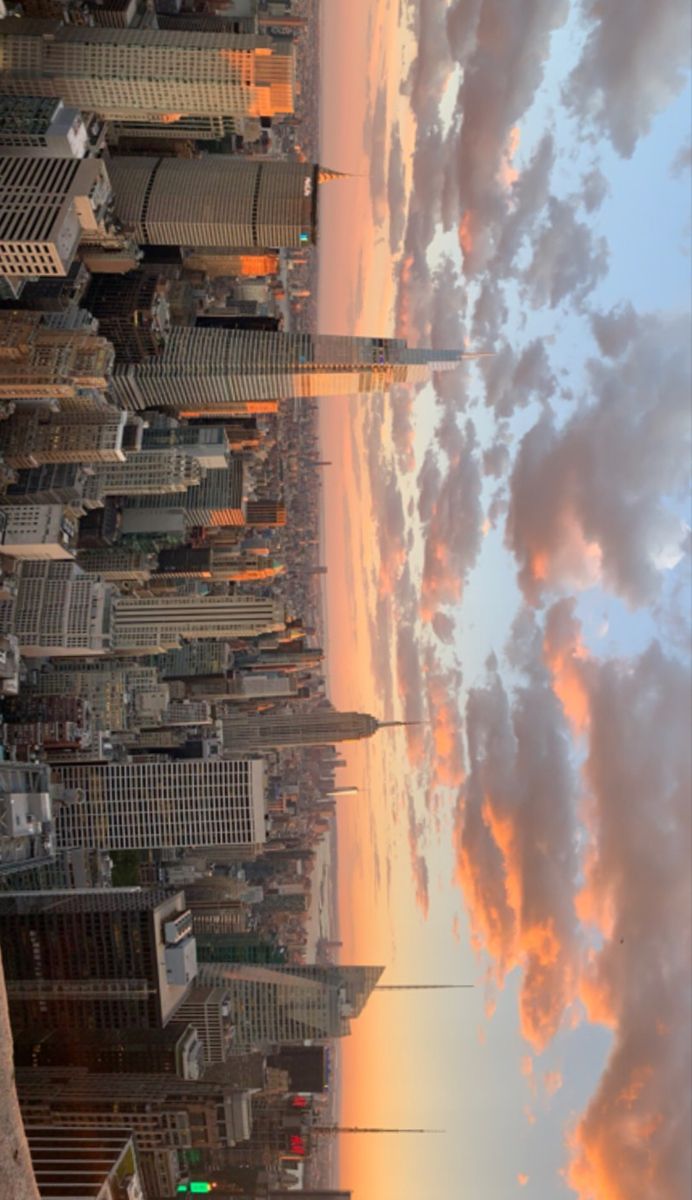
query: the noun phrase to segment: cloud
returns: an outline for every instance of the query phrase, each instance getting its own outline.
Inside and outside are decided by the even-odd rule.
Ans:
[[[629,303],[625,303],[605,314],[594,312],[590,316],[592,331],[602,354],[610,358],[619,358],[636,338],[645,331],[645,322]]]
[[[467,573],[475,561],[481,544],[482,511],[481,504],[481,473],[478,458],[478,445],[473,425],[468,421],[462,431],[453,419],[444,419],[436,433],[438,443],[447,455],[449,464],[446,475],[440,480],[433,501],[429,506],[430,515],[424,526],[424,558],[421,589],[421,613],[429,621],[440,608],[459,600]]]
[[[529,343],[518,353],[506,342],[493,357],[480,360],[479,365],[485,380],[485,402],[493,408],[499,418],[509,417],[516,408],[525,406],[533,400],[547,404],[556,391],[557,383],[551,369],[544,340],[535,339]]]
[[[597,166],[593,166],[582,178],[582,190],[580,198],[587,212],[593,214],[602,204],[609,192],[609,185],[607,179]]]
[[[545,1090],[548,1096],[552,1096],[563,1087],[563,1077],[560,1071],[556,1070],[546,1071],[543,1076],[543,1082]]]
[[[691,770],[690,735],[692,682],[689,668],[668,658],[655,643],[639,659],[590,665],[585,671],[590,703],[590,744],[585,776],[591,796],[590,823],[593,839],[586,881],[591,918],[598,921],[606,941],[590,962],[587,994],[601,1005],[590,1010],[592,1019],[605,1019],[614,1031],[613,1049],[595,1094],[571,1135],[568,1180],[583,1200],[676,1200],[687,1193],[690,1176],[690,1102],[692,981],[688,954],[691,936],[692,890],[689,867]]]
[[[523,1187],[527,1185],[529,1181],[529,1175],[521,1172],[517,1174],[517,1181],[519,1185]]]
[[[449,645],[453,644],[456,628],[455,621],[449,614],[437,611],[433,617],[431,623],[434,632],[440,641]]]
[[[576,920],[572,897],[577,872],[574,805],[575,784],[563,716],[540,662],[540,641],[534,633],[527,681],[511,700],[492,664],[487,685],[470,691],[466,709],[468,776],[460,794],[455,827],[457,877],[466,898],[474,943],[492,956],[492,974],[499,984],[514,967],[521,967],[520,1022],[523,1035],[537,1053],[545,1047],[558,1029],[564,1012],[572,1001],[577,959]]]
[[[673,178],[679,178],[692,167],[692,141],[689,140],[681,146],[671,162],[670,173]]]
[[[425,832],[424,823],[417,818],[413,797],[409,792],[408,803],[408,841],[411,867],[416,903],[422,914],[427,919],[429,912],[429,873],[426,859],[420,850],[420,844]]]
[[[538,603],[546,587],[587,587],[601,580],[634,607],[654,599],[659,589],[661,569],[674,565],[686,550],[685,530],[669,501],[681,500],[687,489],[690,446],[690,342],[688,321],[650,318],[641,323],[640,333],[617,362],[592,360],[587,367],[594,400],[559,429],[546,413],[522,439],[513,470],[506,537],[519,562],[519,581],[529,602]]]
[[[577,220],[572,205],[551,195],[548,201],[546,218],[533,244],[531,261],[521,275],[527,297],[534,309],[548,305],[553,308],[569,297],[579,306],[606,273],[608,264],[608,247],[604,238],[597,238],[589,226]]]
[[[692,20],[688,0],[661,0],[654,6],[642,0],[580,0],[586,28],[586,36],[579,61],[572,72],[564,89],[564,99],[568,106],[600,136],[608,136],[621,156],[630,157],[639,139],[650,130],[653,118],[667,107],[684,88],[688,75]]]

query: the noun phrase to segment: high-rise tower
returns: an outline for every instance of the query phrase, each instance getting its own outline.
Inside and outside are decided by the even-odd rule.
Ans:
[[[255,749],[291,746],[330,744],[371,737],[382,724],[372,715],[355,712],[341,712],[328,708],[305,711],[249,714],[223,720],[224,747],[228,750],[242,746]]]
[[[116,213],[123,226],[141,244],[215,248],[291,248],[316,241],[318,188],[321,169],[315,165],[293,161],[253,161],[228,155],[212,155],[201,159],[162,158],[143,156],[120,156],[111,160],[111,175]]]
[[[454,368],[465,356],[458,351],[410,349],[404,340],[296,333],[178,327],[172,330],[161,356],[138,364],[116,366],[112,389],[131,410],[162,407],[179,412],[249,411],[254,405],[296,397],[314,397],[386,391],[394,384],[425,382],[433,371]]]
[[[60,807],[56,829],[57,844],[64,848],[79,846],[90,849],[141,849],[216,846],[252,846],[265,841],[265,775],[263,759],[194,759],[177,761],[61,766],[57,776],[67,794],[76,798]]]
[[[2,88],[8,95],[57,97],[86,111],[94,111],[111,120],[122,118],[172,120],[186,114],[270,117],[294,112],[295,68],[293,46],[264,37],[218,33],[63,25],[52,21],[2,21],[0,37],[2,52]]]

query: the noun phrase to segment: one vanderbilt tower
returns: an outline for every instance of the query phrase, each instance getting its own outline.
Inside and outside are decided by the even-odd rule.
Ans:
[[[159,407],[190,416],[217,411],[260,412],[264,407],[285,399],[343,395],[386,391],[393,385],[428,381],[432,372],[454,368],[466,356],[457,350],[423,350],[409,348],[404,340],[330,335],[177,327],[172,331],[161,354],[140,363],[116,365],[112,388],[127,407],[136,410]]]

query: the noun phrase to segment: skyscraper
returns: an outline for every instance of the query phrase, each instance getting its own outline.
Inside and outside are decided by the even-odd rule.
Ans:
[[[97,231],[112,193],[105,163],[99,159],[10,157],[0,157],[0,274],[18,277],[67,275],[83,231]],[[8,23],[0,20],[0,28]]]
[[[166,1024],[187,992],[196,968],[195,948],[182,891],[174,894],[161,889],[114,888],[104,889],[7,892],[0,895],[0,939],[13,1029],[103,1029],[159,1027]]]
[[[241,746],[255,749],[285,746],[303,746],[338,743],[342,741],[357,740],[372,736],[382,724],[372,715],[355,712],[341,712],[328,708],[307,711],[252,713],[227,718],[223,722],[224,747],[230,751]]]
[[[0,602],[0,632],[14,634],[18,639],[22,654],[30,657],[102,655],[111,648],[111,620],[112,586],[81,571],[73,561],[46,562],[27,560],[17,566],[18,586],[15,597]]]
[[[56,822],[56,843],[59,848],[82,847],[93,849],[142,849],[256,845],[265,841],[265,766],[261,759],[192,759],[151,762],[99,764],[80,766],[60,765],[55,774],[70,801],[61,805]]]
[[[173,329],[160,356],[142,363],[116,365],[112,388],[129,409],[157,407],[194,414],[195,410],[236,409],[241,413],[252,403],[296,397],[314,397],[385,391],[395,384],[426,382],[433,371],[455,368],[463,358],[461,352],[410,349],[403,340],[292,333],[181,327]]]
[[[243,1048],[299,1044],[347,1035],[350,1031],[350,1020],[360,1013],[382,972],[383,967],[345,966],[326,967],[207,963],[199,965],[199,984],[222,986],[228,992],[231,1014],[236,1020],[236,1047]]]
[[[121,156],[113,159],[111,164],[117,214],[123,225],[140,244],[233,248],[238,247],[280,248],[297,246],[316,241],[318,187],[320,167],[295,161],[257,161],[222,155],[213,155],[200,159],[160,158]]]
[[[258,36],[148,29],[122,29],[58,24],[53,22],[15,20],[0,26],[2,53],[2,88],[9,96],[56,96],[86,111],[93,111],[110,120],[122,118],[173,120],[184,114],[272,117],[291,114],[294,109],[294,47]]]
[[[211,638],[230,639],[257,636],[261,633],[283,629],[285,624],[284,610],[280,601],[244,595],[222,596],[172,595],[157,597],[119,597],[114,606],[113,635],[113,650],[122,653],[156,653],[179,646],[182,638]]]

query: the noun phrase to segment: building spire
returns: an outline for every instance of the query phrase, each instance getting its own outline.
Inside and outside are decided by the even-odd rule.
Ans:
[[[317,174],[317,180],[318,184],[323,184],[335,180],[353,178],[353,176],[349,173],[337,171],[319,166]]]

